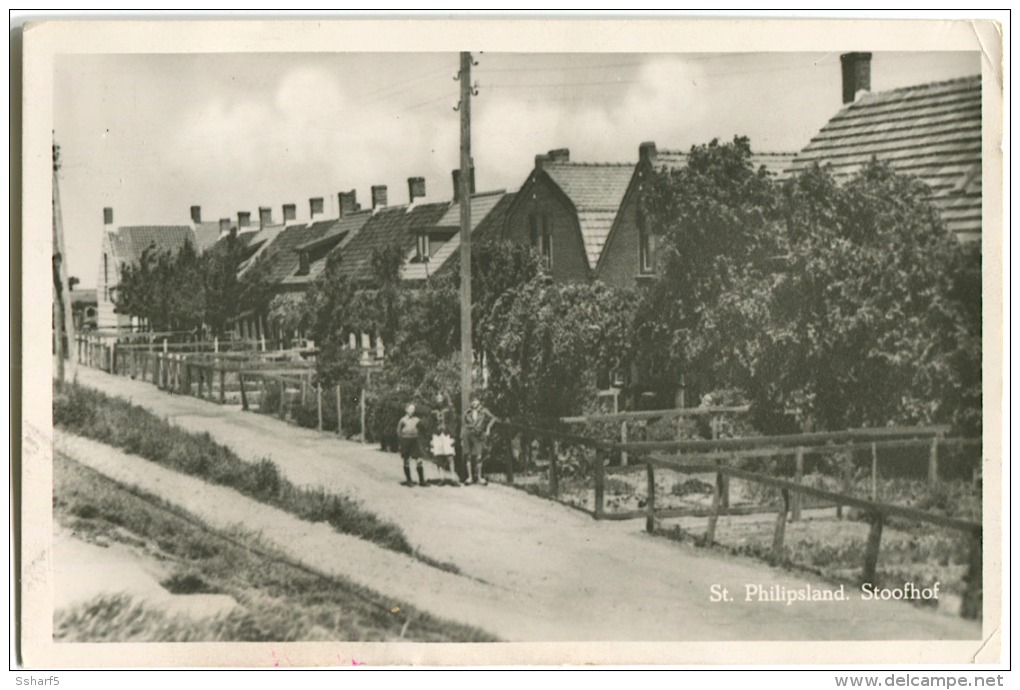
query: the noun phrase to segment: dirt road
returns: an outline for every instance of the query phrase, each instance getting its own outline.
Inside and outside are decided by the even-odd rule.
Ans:
[[[576,511],[504,486],[408,488],[400,485],[402,474],[399,457],[232,407],[161,392],[152,385],[84,368],[79,370],[79,382],[131,400],[191,431],[205,431],[246,459],[271,458],[291,481],[357,496],[370,510],[402,526],[411,542],[424,554],[459,565],[465,578],[435,571],[424,584],[421,575],[397,569],[383,558],[346,575],[442,616],[474,624],[506,639],[538,641],[571,640],[800,640],[979,639],[980,625],[901,603],[865,601],[850,587],[848,601],[786,604],[744,600],[745,586],[833,589],[833,585],[815,577],[772,568],[761,562],[704,551],[644,534],[642,521],[598,522]],[[425,589],[445,578],[471,594],[463,607],[446,601],[447,594],[413,597],[416,583]],[[712,586],[729,589],[733,602],[710,602]],[[269,508],[239,520],[247,525],[264,525]],[[299,542],[309,555],[322,548],[314,538]],[[396,588],[392,592],[378,583],[383,576]]]

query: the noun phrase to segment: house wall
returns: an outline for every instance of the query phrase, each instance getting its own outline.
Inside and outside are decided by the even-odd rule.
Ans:
[[[116,287],[119,281],[119,270],[117,258],[113,252],[110,240],[109,231],[104,229],[103,236],[102,250],[99,259],[97,281],[97,329],[115,329],[131,326],[130,318],[114,313],[115,305],[110,299],[110,290]]]
[[[655,276],[655,272],[647,273],[641,272],[640,236],[637,218],[641,191],[641,179],[649,173],[647,168],[639,171],[631,183],[631,187],[625,196],[611,234],[603,251],[597,271],[597,279],[613,287],[628,288],[646,284]],[[654,240],[653,243],[653,268],[655,267],[654,258]]]
[[[545,214],[551,219],[553,257],[551,275],[556,283],[574,283],[590,281],[591,274],[587,262],[574,209],[555,185],[543,174],[529,180],[519,194],[517,202],[505,221],[504,236],[509,240],[530,243],[530,228],[529,215],[533,213],[537,215]]]

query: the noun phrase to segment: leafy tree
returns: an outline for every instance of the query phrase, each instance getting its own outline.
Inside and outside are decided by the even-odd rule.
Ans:
[[[538,276],[524,285],[506,292],[497,301],[490,316],[481,326],[488,359],[490,403],[499,415],[550,418],[580,413],[594,397],[599,371],[616,369],[626,360],[633,335],[631,329],[636,297],[631,291],[610,288],[601,283],[570,285],[554,285],[545,276]]]
[[[793,409],[803,424],[825,428],[952,421],[972,429],[980,419],[980,257],[957,243],[926,199],[925,185],[874,162],[841,186],[823,169],[810,170],[780,185],[752,167],[748,141],[739,138],[724,146],[715,142],[692,150],[687,168],[657,176],[645,208],[660,235],[662,278],[646,292],[639,314],[639,357],[648,366],[693,378],[705,391],[737,387],[752,401],[757,426],[764,431],[780,431]]]

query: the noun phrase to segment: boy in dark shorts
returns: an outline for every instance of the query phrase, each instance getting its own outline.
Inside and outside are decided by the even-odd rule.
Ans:
[[[397,427],[397,433],[406,481],[405,485],[414,486],[410,469],[410,461],[412,457],[416,462],[416,468],[420,486],[427,486],[425,481],[419,445],[419,426],[420,420],[416,415],[416,406],[411,402],[405,409],[406,414],[399,421]]]

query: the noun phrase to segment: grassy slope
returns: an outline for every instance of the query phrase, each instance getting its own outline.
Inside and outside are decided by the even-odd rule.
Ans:
[[[475,642],[493,640],[488,634],[468,626],[437,619],[340,578],[326,578],[285,562],[248,535],[234,534],[225,537],[208,531],[155,499],[138,494],[57,453],[54,463],[54,519],[85,540],[112,539],[174,564],[174,572],[163,585],[176,593],[213,592],[230,594],[242,607],[223,617],[198,622],[169,615],[123,596],[101,597],[71,611],[59,612],[53,624],[57,641],[277,641],[338,640],[369,641],[390,640]]]
[[[327,522],[338,531],[360,537],[392,550],[413,555],[432,566],[451,572],[460,572],[453,564],[436,562],[415,551],[398,525],[382,520],[349,497],[318,490],[301,489],[282,477],[276,465],[266,458],[257,463],[244,462],[229,447],[217,443],[207,434],[191,433],[171,424],[141,407],[83,386],[67,384],[54,387],[53,424],[70,432],[108,444],[180,472],[230,487],[250,497],[278,508],[310,522]]]

